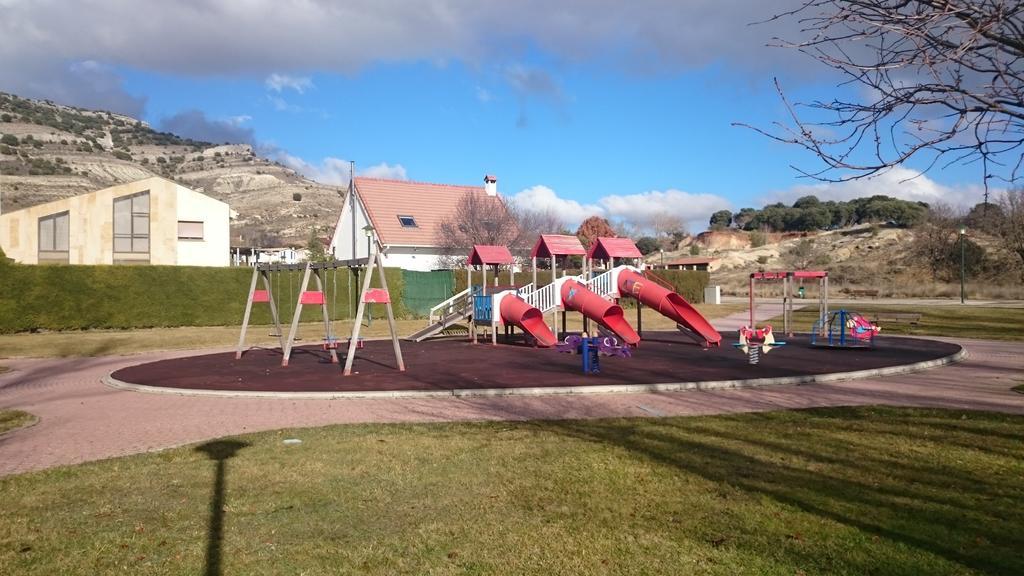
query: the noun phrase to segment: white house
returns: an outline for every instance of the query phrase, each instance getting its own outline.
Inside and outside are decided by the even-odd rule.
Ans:
[[[444,253],[437,241],[438,229],[442,221],[453,213],[461,200],[468,193],[497,198],[496,177],[485,176],[485,186],[466,186],[359,177],[353,179],[352,191],[342,209],[330,246],[330,251],[338,259],[366,258],[371,241],[368,231],[375,230],[384,248],[384,265],[410,270],[427,271],[437,267],[438,257]]]
[[[53,263],[74,264],[134,264],[212,266],[229,266],[230,209],[227,204],[160,177],[145,179],[22,209],[0,215],[0,245],[8,257],[25,264]]]

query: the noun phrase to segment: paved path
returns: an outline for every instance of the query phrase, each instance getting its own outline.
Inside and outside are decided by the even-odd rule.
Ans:
[[[1024,373],[1024,344],[964,340],[971,357],[963,363],[916,374],[839,383],[696,392],[567,396],[374,400],[283,400],[248,398],[210,398],[149,394],[115,390],[100,384],[100,378],[111,371],[134,363],[191,354],[182,352],[81,359],[29,359],[5,361],[14,371],[0,375],[0,408],[23,409],[40,417],[39,424],[0,437],[0,476],[166,448],[223,436],[270,429],[362,422],[553,419],[628,416],[694,415],[827,406],[876,404],[992,410],[1024,414],[1024,395],[1008,391]]]

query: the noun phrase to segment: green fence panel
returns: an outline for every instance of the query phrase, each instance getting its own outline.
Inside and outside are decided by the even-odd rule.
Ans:
[[[453,293],[453,271],[446,270],[425,272],[402,270],[403,284],[403,302],[408,313],[418,316],[427,316],[431,307],[449,298]]]

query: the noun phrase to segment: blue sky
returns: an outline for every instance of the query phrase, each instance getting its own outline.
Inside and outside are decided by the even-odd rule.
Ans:
[[[52,0],[2,0],[9,15],[0,26],[0,61],[8,72],[0,80],[0,91],[135,114],[153,125],[197,138],[247,140],[311,178],[342,184],[349,159],[365,174],[436,182],[479,184],[485,172],[498,175],[501,194],[536,208],[557,211],[570,226],[593,212],[648,229],[666,215],[701,230],[713,210],[792,200],[805,193],[840,199],[875,193],[969,204],[980,198],[980,168],[973,166],[936,170],[908,181],[925,164],[906,165],[873,180],[833,185],[800,178],[790,164],[813,170],[821,166],[812,155],[732,124],[739,121],[767,128],[787,116],[772,83],[777,76],[793,101],[847,95],[819,64],[784,49],[764,47],[774,35],[796,34],[792,23],[748,24],[787,4],[740,1],[599,3],[581,1],[501,3],[454,1],[389,3],[280,1],[156,3],[97,0],[58,11]]]

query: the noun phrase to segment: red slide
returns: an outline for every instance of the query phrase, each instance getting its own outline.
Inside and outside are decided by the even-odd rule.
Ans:
[[[624,269],[618,276],[619,294],[631,296],[682,326],[690,330],[704,340],[705,347],[720,345],[721,336],[706,319],[690,304],[680,295],[637,273]]]
[[[550,347],[556,343],[556,338],[545,322],[543,316],[539,310],[514,294],[508,294],[500,300],[500,312],[503,322],[517,326],[536,340],[538,345],[542,347]]]
[[[563,304],[566,308],[581,312],[586,317],[596,321],[616,334],[625,344],[634,345],[639,343],[640,337],[632,327],[624,318],[623,310],[620,306],[606,300],[583,285],[573,280],[568,280],[561,286],[561,295]]]

